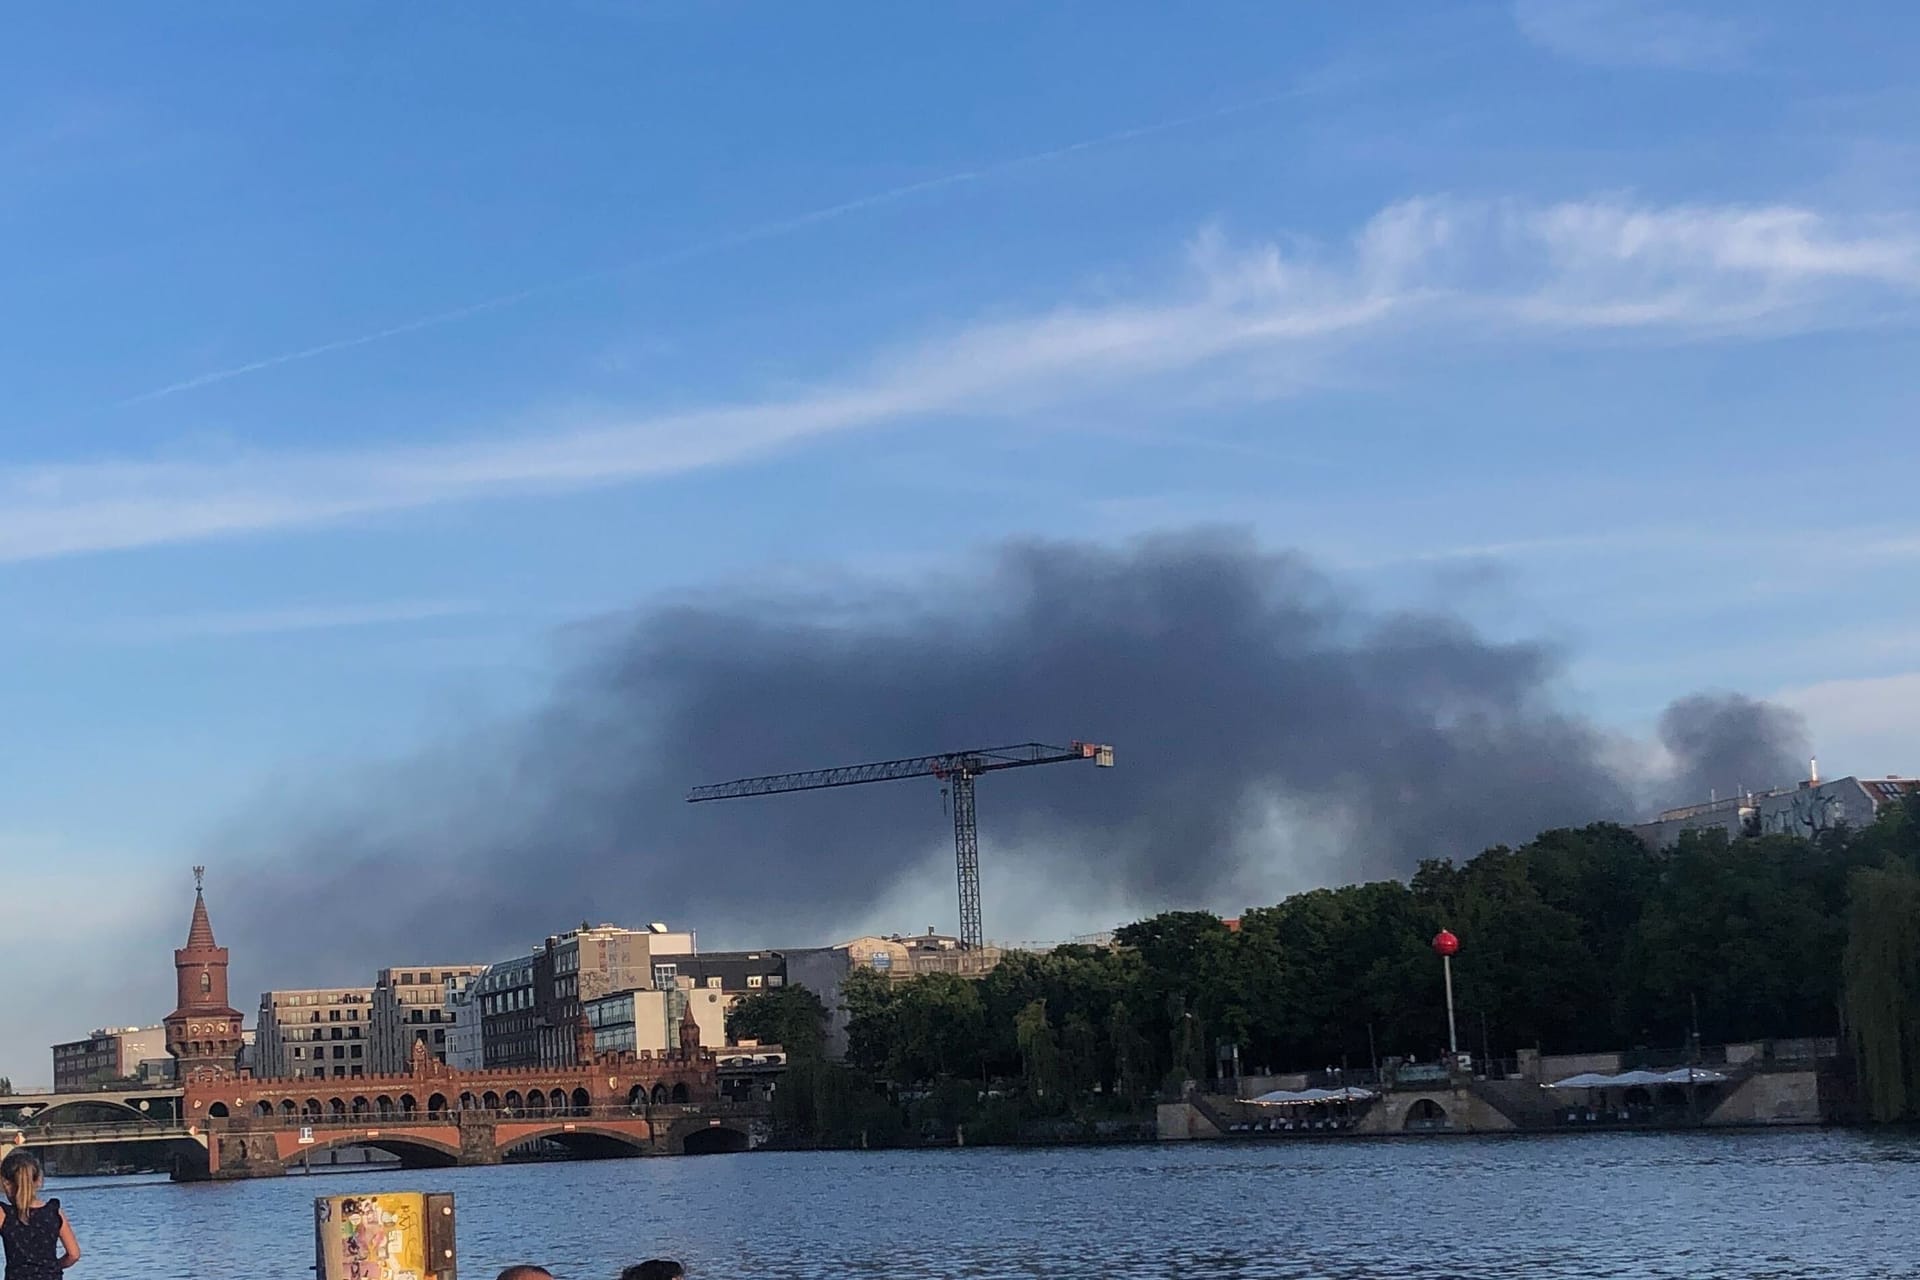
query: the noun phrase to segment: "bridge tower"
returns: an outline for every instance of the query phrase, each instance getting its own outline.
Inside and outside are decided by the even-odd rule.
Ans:
[[[236,1077],[242,1045],[242,1015],[229,1004],[228,973],[229,951],[216,943],[203,895],[204,867],[195,866],[196,895],[186,947],[174,951],[177,986],[177,1008],[164,1019],[167,1051],[175,1058],[178,1078],[184,1083],[195,1078]]]

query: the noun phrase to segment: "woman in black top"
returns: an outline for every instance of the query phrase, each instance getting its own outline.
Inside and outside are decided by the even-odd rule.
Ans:
[[[0,1225],[0,1241],[4,1241],[5,1263],[4,1280],[53,1280],[80,1260],[80,1249],[57,1199],[42,1202],[39,1196],[44,1174],[38,1158],[30,1151],[17,1147],[0,1162],[0,1180],[9,1202]]]

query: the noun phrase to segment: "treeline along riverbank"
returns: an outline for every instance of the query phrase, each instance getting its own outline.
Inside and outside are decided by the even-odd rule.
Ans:
[[[1241,915],[1237,931],[1207,912],[1169,912],[1120,928],[1115,948],[1065,946],[1048,953],[1014,953],[979,981],[934,974],[900,982],[867,970],[849,975],[842,998],[849,1019],[846,1061],[828,1062],[823,1052],[826,1011],[815,994],[794,986],[743,1001],[729,1023],[734,1034],[788,1045],[791,1069],[776,1094],[776,1132],[784,1141],[827,1146],[948,1141],[960,1130],[971,1143],[1126,1132],[1161,1091],[1220,1073],[1219,1044],[1236,1044],[1243,1070],[1365,1067],[1384,1056],[1433,1061],[1446,1046],[1440,972],[1428,941],[1443,926],[1463,940],[1453,977],[1463,1046],[1505,1057],[1523,1047],[1565,1052],[1644,1047],[1678,1058],[1696,1044],[1807,1036],[1839,1036],[1858,1078],[1863,1119],[1920,1119],[1920,814],[1892,805],[1872,828],[1813,837],[1690,835],[1672,850],[1652,851],[1618,825],[1549,831],[1519,848],[1495,847],[1464,863],[1425,861],[1410,878],[1305,892]]]

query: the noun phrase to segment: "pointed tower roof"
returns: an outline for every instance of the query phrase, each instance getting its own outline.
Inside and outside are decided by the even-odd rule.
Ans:
[[[186,950],[214,950],[217,946],[204,901],[203,888],[204,867],[196,866],[194,870],[196,882],[196,897]]]

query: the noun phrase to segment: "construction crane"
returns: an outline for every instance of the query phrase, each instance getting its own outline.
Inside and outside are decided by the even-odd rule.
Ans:
[[[950,788],[955,839],[962,947],[979,949],[983,940],[974,780],[978,775],[995,771],[1090,759],[1100,768],[1114,765],[1113,746],[1075,741],[1065,748],[1038,743],[960,751],[880,762],[757,777],[695,787],[686,798],[690,802],[759,796],[930,776],[942,780]]]

